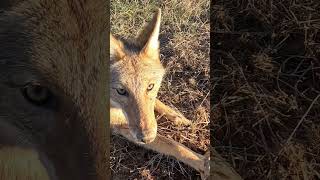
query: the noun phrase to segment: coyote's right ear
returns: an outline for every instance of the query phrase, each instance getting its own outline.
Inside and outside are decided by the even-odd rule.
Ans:
[[[118,40],[111,34],[110,35],[110,60],[114,61],[115,60],[121,60],[124,56],[125,55],[124,51],[124,47],[122,42]]]
[[[139,46],[143,47],[142,49],[142,53],[151,56],[158,56],[159,52],[159,39],[158,41],[160,31],[161,11],[160,7],[156,12],[151,21],[144,29],[139,35],[137,39]]]

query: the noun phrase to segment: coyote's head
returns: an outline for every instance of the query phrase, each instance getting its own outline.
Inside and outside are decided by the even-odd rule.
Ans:
[[[8,2],[2,7],[6,12],[0,12],[0,179],[53,180],[102,180],[107,178],[107,136],[108,118],[106,108],[107,102],[105,81],[107,83],[108,71],[106,46],[109,34],[105,31],[108,18],[106,0],[3,0]],[[14,7],[7,7],[13,3]]]
[[[154,107],[157,94],[165,71],[160,61],[159,50],[159,43],[158,39],[160,28],[160,21],[161,13],[160,8],[151,21],[136,39],[135,42],[126,42],[118,40],[111,35],[110,36],[110,54],[111,66],[110,71],[111,75],[110,90],[110,100],[111,106],[118,107],[122,109],[127,119],[131,133],[136,140],[143,143],[150,143],[155,139],[157,132],[157,124],[154,113]]]

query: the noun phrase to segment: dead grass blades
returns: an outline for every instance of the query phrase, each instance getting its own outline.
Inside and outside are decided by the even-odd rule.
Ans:
[[[320,179],[320,148],[319,144],[320,120],[320,60],[320,30],[320,2],[314,0],[306,1],[302,0],[258,1],[246,1],[232,0],[230,1],[217,1],[213,8],[212,14],[214,35],[213,46],[212,93],[212,107],[213,120],[210,126],[213,132],[212,138],[216,149],[239,173],[245,179],[251,180],[258,179],[299,179],[309,180]]]
[[[208,148],[209,142],[209,111],[210,107],[209,96],[209,75],[210,71],[209,66],[209,1],[201,0],[182,1],[172,0],[156,1],[136,0],[132,1],[126,0],[111,0],[111,29],[112,33],[124,37],[134,37],[138,32],[144,23],[151,18],[154,11],[158,6],[162,9],[163,17],[161,27],[160,39],[161,47],[161,59],[166,68],[167,73],[158,96],[160,100],[168,105],[177,109],[194,123],[189,127],[180,127],[163,120],[159,120],[159,125],[158,132],[182,143],[197,152],[203,154]],[[159,154],[148,151],[128,142],[124,138],[112,136],[111,161],[111,166],[114,179],[196,179],[200,179],[199,174],[194,170],[175,160]]]

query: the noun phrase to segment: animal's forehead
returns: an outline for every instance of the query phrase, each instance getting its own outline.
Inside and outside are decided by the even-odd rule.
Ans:
[[[94,39],[95,44],[89,43],[86,39],[76,40],[70,40],[66,39],[61,43],[64,45],[60,45],[56,42],[49,42],[42,38],[42,42],[46,41],[48,42],[34,44],[33,64],[55,85],[66,92],[75,97],[79,97],[83,94],[87,93],[88,90],[97,86],[100,81],[100,75],[102,71],[107,70],[106,63],[101,59],[105,59],[102,52],[105,43],[101,41],[105,39],[102,34],[100,39]]]
[[[137,55],[131,55],[133,56],[128,56],[124,57],[121,61],[116,62],[111,68],[112,74],[112,80],[115,81],[119,81],[123,83],[130,84],[130,82],[136,83],[137,81],[142,82],[146,82],[152,80],[156,81],[161,80],[165,72],[165,71],[162,65],[159,60],[155,60],[143,59]]]
[[[52,84],[78,100],[84,97],[84,94],[94,94],[93,90],[96,86],[100,86],[102,80],[101,73],[107,72],[106,58],[107,40],[108,34],[105,28],[107,19],[104,10],[104,4],[91,3],[88,1],[52,1],[42,0],[41,3],[30,4],[19,7],[15,10],[15,16],[20,16],[25,17],[25,22],[27,29],[24,33],[32,42],[29,48],[30,53],[30,63]]]
[[[159,68],[162,69],[163,67],[161,63],[160,64],[160,59],[153,59],[146,57],[142,56],[144,55],[135,54],[131,54],[126,56],[120,61],[126,66],[123,66],[128,68],[126,69],[131,69],[137,71],[139,71],[139,69],[148,70],[155,70]]]

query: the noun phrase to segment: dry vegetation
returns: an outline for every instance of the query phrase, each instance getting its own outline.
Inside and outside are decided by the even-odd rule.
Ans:
[[[241,175],[245,179],[251,180],[262,179],[296,179],[302,179],[307,180],[320,179],[320,60],[320,1],[314,0],[281,0],[277,1],[263,0],[256,1],[248,0],[232,0],[230,1],[217,1],[212,7],[212,20],[213,40],[211,45],[213,49],[212,58],[213,67],[212,71],[212,119],[211,123],[212,137],[216,150],[228,160]]]
[[[122,37],[129,38],[134,37],[141,29],[144,24],[151,19],[155,9],[159,7],[162,9],[162,19],[160,40],[161,46],[161,59],[166,68],[167,73],[158,96],[160,100],[183,113],[189,119],[194,123],[189,127],[178,127],[168,122],[163,118],[159,120],[159,127],[158,132],[184,144],[196,152],[203,154],[207,151],[209,143],[209,111],[210,107],[209,98],[209,35],[210,31],[209,26],[209,1],[203,0],[180,1],[176,0],[151,1],[143,0],[111,0],[111,32]],[[113,179],[150,179],[200,179],[199,174],[195,171],[181,163],[171,158],[146,150],[135,145],[118,136],[113,136],[111,141],[112,145],[111,150],[111,166],[113,175]]]

